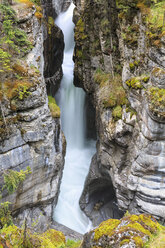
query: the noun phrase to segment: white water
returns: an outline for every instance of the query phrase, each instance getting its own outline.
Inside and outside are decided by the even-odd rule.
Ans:
[[[73,72],[74,64],[72,60],[74,45],[74,31],[73,33],[74,25],[72,19],[74,6],[72,3],[66,12],[60,14],[55,23],[61,28],[64,34],[65,47],[64,54],[63,70],[64,74],[59,92],[57,94],[56,99],[60,107],[61,111],[62,128],[66,138],[67,144],[67,148],[65,160],[65,164],[58,202],[54,212],[54,220],[80,233],[85,233],[90,227],[90,222],[80,209],[79,204],[79,199],[82,192],[85,179],[88,172],[91,159],[95,151],[95,141],[87,141],[85,138],[85,115],[84,111],[85,95],[84,91],[82,89],[74,87],[73,82]]]

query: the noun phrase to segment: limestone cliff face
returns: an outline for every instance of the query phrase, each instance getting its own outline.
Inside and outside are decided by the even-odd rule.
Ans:
[[[44,59],[49,62],[52,68],[52,60],[43,56],[43,43],[45,48],[48,44],[44,42],[45,35],[43,32],[47,23],[43,25],[41,19],[37,16],[35,7],[30,7],[25,4],[18,3],[11,6],[16,12],[18,18],[17,27],[27,33],[28,38],[32,43],[33,47],[27,54],[15,58],[15,65],[11,61],[12,71],[2,73],[5,79],[2,83],[1,88],[1,98],[0,141],[0,164],[1,170],[9,169],[20,170],[30,166],[32,172],[14,194],[8,196],[4,193],[2,201],[8,201],[12,202],[12,209],[15,216],[17,216],[17,222],[20,224],[27,216],[30,223],[36,220],[41,229],[47,228],[47,224],[49,224],[52,218],[53,208],[57,201],[64,162],[65,148],[65,143],[63,135],[60,128],[60,118],[52,118],[48,105],[48,100],[46,90],[46,86],[44,78]],[[4,184],[1,176],[1,186]],[[59,67],[62,65],[59,62]]]
[[[62,78],[62,67],[61,67],[63,60],[64,40],[62,31],[54,24],[54,20],[57,15],[57,10],[54,8],[52,0],[48,0],[46,1],[42,1],[43,11],[44,9],[45,22],[43,22],[43,28],[44,40],[43,44],[44,48],[44,76],[47,86],[47,90],[48,92],[53,94],[53,96],[59,87],[61,78]]]
[[[91,167],[80,202],[81,207],[92,220],[94,224],[98,224],[100,221],[109,217],[116,217],[116,208],[115,199],[116,197],[118,207],[123,210],[128,210],[132,213],[136,213],[147,212],[162,220],[165,218],[164,187],[165,153],[165,138],[164,134],[165,128],[164,116],[165,110],[165,103],[164,99],[165,91],[165,46],[163,22],[163,17],[158,15],[158,10],[154,4],[149,1],[134,1],[127,3],[127,1],[109,1],[75,0],[76,8],[74,13],[75,31],[75,84],[84,88],[87,93],[92,96],[93,101],[96,111],[96,119],[98,140],[97,143],[97,152],[91,164]],[[160,11],[164,4],[161,0],[158,5]],[[157,15],[157,20],[153,21],[154,15]],[[120,79],[123,84],[119,84]],[[122,74],[122,81],[120,78]]]

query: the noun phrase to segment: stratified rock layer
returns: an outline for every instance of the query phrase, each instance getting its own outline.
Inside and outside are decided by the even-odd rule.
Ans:
[[[27,55],[25,59],[27,61],[22,60],[21,70],[26,71],[26,75],[30,86],[25,87],[23,92],[20,87],[16,90],[15,97],[6,95],[5,94],[1,102],[1,124],[2,126],[0,136],[0,165],[2,170],[11,169],[17,170],[24,169],[29,165],[32,172],[14,194],[7,196],[4,191],[2,201],[8,201],[12,202],[12,208],[13,214],[17,217],[16,221],[20,224],[27,218],[27,224],[37,221],[39,229],[45,230],[51,222],[53,211],[53,206],[55,206],[57,201],[64,162],[65,150],[65,140],[61,131],[59,118],[52,118],[48,105],[45,81],[43,75],[43,67],[44,63],[43,54],[43,27],[41,22],[35,15],[34,7],[27,19],[29,9],[26,5],[18,3],[13,6],[17,13],[18,23],[19,27],[27,33],[29,38],[33,35],[33,49]],[[28,30],[25,28],[28,24]]]
[[[118,207],[123,210],[128,210],[132,213],[138,213],[145,212],[153,214],[157,218],[165,220],[164,184],[165,160],[165,134],[164,136],[165,124],[164,120],[165,114],[165,103],[164,99],[165,79],[165,60],[164,62],[165,50],[164,34],[162,26],[154,30],[156,23],[152,26],[148,19],[151,19],[151,10],[152,6],[149,1],[142,4],[138,1],[132,2],[128,4],[123,1],[91,1],[89,0],[75,1],[76,7],[74,14],[75,30],[75,39],[76,43],[75,50],[75,85],[83,87],[88,94],[92,97],[94,106],[96,110],[96,120],[98,140],[97,145],[97,153],[92,163],[88,178],[87,178],[84,191],[80,200],[80,205],[87,215],[92,219],[94,224],[98,224],[101,220],[108,218],[102,215],[108,202],[115,201],[115,194]],[[116,73],[122,75],[122,83],[127,95],[128,102],[123,99],[124,93],[122,86],[116,87],[117,77]],[[107,211],[109,217],[113,217],[113,214]],[[102,188],[104,188],[104,192],[99,193]],[[106,76],[109,72],[111,76]],[[98,79],[99,75],[102,80]],[[114,85],[113,89],[110,84]]]

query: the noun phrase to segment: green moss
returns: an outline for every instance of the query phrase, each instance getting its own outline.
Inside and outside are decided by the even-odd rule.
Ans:
[[[103,72],[99,67],[95,72],[94,76],[94,80],[97,84],[101,85],[105,83],[104,82],[108,81],[110,78],[111,74]]]
[[[139,25],[135,24],[133,24],[127,27],[124,27],[123,25],[122,30],[122,37],[125,43],[128,47],[133,47],[133,48],[137,47],[138,43],[139,31]]]
[[[56,103],[55,99],[53,98],[55,97],[49,96],[48,97],[48,104],[51,114],[53,118],[59,118],[60,116],[60,109]]]
[[[142,233],[142,235],[144,234],[149,236],[151,235],[150,231],[146,229],[139,223],[138,224],[138,219],[136,220],[131,220],[131,222],[127,225],[125,227],[121,227],[121,231],[127,231],[131,230],[136,232],[137,231]]]
[[[104,107],[108,108],[109,107],[114,107],[118,105],[122,106],[127,104],[128,102],[124,88],[122,86],[118,86],[112,83],[113,87],[114,86],[109,95],[109,96],[108,100],[104,100]]]
[[[143,247],[144,245],[144,243],[141,237],[137,236],[133,237],[133,240],[136,245],[136,247]]]
[[[28,91],[28,86],[24,85],[22,86],[21,86],[17,89],[18,95],[18,99],[21,100],[22,100],[32,94],[32,93]]]
[[[118,106],[122,106],[128,103],[127,96],[126,98],[126,93],[122,85],[121,79],[120,75],[115,75],[113,78],[112,75],[108,73],[104,73],[101,69],[97,69],[94,75],[94,81],[99,84],[101,93],[101,99],[105,108],[112,108]]]
[[[135,59],[134,64],[136,66],[140,65],[139,64],[139,61],[136,61]]]
[[[139,77],[136,77],[132,78],[126,81],[126,85],[130,86],[129,87],[129,88],[138,89],[142,89],[143,87],[141,81]]]
[[[124,217],[120,220],[116,220],[112,219],[102,222],[93,232],[94,233],[92,247],[113,247],[114,242],[117,247],[122,247],[120,246],[132,243],[130,244],[136,244],[134,245],[138,248],[146,247],[148,248],[151,246],[144,246],[147,239],[151,239],[162,230],[165,230],[165,228],[162,226],[154,219],[149,215],[142,214],[140,215],[128,215]]]
[[[133,115],[137,115],[137,112],[130,106],[129,105],[126,109],[126,113],[130,113],[130,114],[131,119]]]
[[[145,243],[143,247],[146,248],[164,248],[165,242],[165,231],[164,227],[161,226],[161,230],[155,235],[152,235],[149,240],[149,241]]]
[[[52,32],[52,28],[54,27],[54,19],[50,16],[48,16],[48,20],[47,25],[48,29],[48,33],[50,36]]]
[[[6,227],[0,230],[0,242],[3,242],[3,244],[7,244],[8,247],[15,247],[23,248],[27,247],[32,248],[30,247],[43,248],[57,248],[62,247],[63,244],[65,248],[65,238],[63,234],[61,232],[51,229],[42,234],[32,234],[30,230],[28,228],[26,231],[26,236],[24,240],[24,229],[22,228],[18,228],[17,226],[13,225],[12,226]]]
[[[66,248],[79,248],[81,243],[81,241],[76,241],[68,239],[66,242],[65,247]]]
[[[94,230],[94,240],[99,240],[103,235],[110,236],[111,236],[114,231],[120,223],[122,221],[114,219],[109,219],[109,220],[102,222],[99,226],[99,227]]]
[[[134,17],[137,13],[138,9],[137,6],[138,0],[131,1],[131,0],[126,1],[124,0],[116,0],[116,2],[117,6],[120,11],[119,12],[119,18],[122,19],[124,18],[125,19],[131,23],[132,23],[132,21]]]
[[[112,114],[112,115],[115,121],[122,118],[122,107],[121,106],[117,106],[113,109]]]
[[[150,77],[151,76],[144,76],[142,79],[144,83],[147,83],[149,81]]]
[[[81,17],[76,24],[75,29],[75,40],[80,42],[80,43],[87,38],[87,35],[85,33],[85,25],[83,20],[82,19]]]
[[[135,68],[139,66],[140,61],[138,60],[134,60],[136,61],[131,62],[129,65],[131,71],[133,72],[135,69]]]
[[[134,72],[135,67],[134,63],[130,63],[129,66],[132,72],[133,70]]]
[[[31,92],[28,90],[34,85],[30,82],[25,80],[13,80],[12,82],[8,81],[3,83],[3,95],[8,99],[11,101],[12,99],[23,100],[25,98],[26,98],[31,95]]]
[[[148,46],[154,46],[158,48],[159,48],[162,46],[162,42],[161,38],[163,37],[165,29],[165,26],[163,25],[164,19],[164,13],[165,3],[164,1],[154,0],[154,3],[151,4],[147,6],[147,1],[143,2],[139,2],[138,6],[142,14],[143,20],[147,27],[146,38],[147,36],[148,42]]]
[[[152,87],[148,89],[147,89],[146,93],[148,101],[149,101],[149,106],[150,110],[154,112],[155,114],[160,116],[165,117],[164,109],[165,107],[165,89],[161,89],[156,87]]]
[[[131,239],[124,239],[120,242],[120,246],[127,244],[129,244],[130,240]]]

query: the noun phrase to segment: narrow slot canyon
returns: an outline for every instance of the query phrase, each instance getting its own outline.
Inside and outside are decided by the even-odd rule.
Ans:
[[[86,128],[94,124],[91,118],[96,116],[89,116],[87,109],[89,103],[83,89],[77,88],[73,85],[73,73],[74,65],[73,61],[74,39],[74,25],[72,21],[74,6],[72,2],[67,11],[59,15],[55,21],[56,25],[63,30],[65,47],[64,51],[63,72],[63,77],[60,88],[55,97],[58,104],[59,104],[61,111],[61,121],[62,127],[66,140],[66,153],[65,162],[62,180],[60,188],[60,192],[57,204],[54,210],[54,220],[80,233],[85,233],[90,227],[90,221],[80,209],[79,204],[79,199],[83,190],[84,182],[88,172],[92,156],[95,152],[95,140],[90,138],[92,136],[96,136],[95,131],[95,126],[91,133]]]
[[[0,7],[0,247],[35,248],[143,248],[164,248],[165,223],[165,96],[165,0],[137,0],[133,1],[115,0],[0,0]]]

